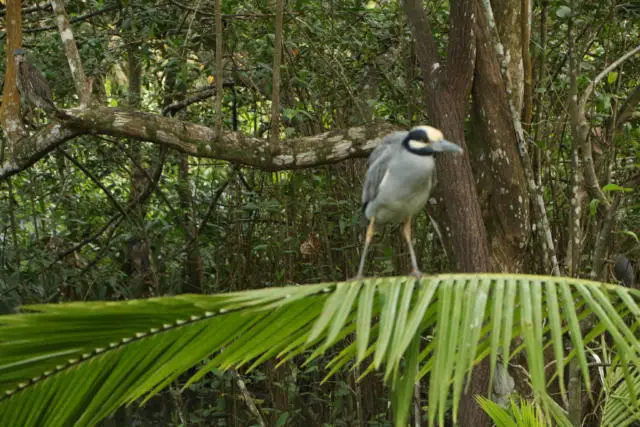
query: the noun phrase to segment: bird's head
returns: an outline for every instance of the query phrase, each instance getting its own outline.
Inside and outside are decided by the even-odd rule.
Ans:
[[[432,155],[441,152],[451,152],[462,153],[463,151],[459,145],[445,140],[441,131],[431,126],[416,126],[409,131],[403,143],[410,152],[420,155]]]

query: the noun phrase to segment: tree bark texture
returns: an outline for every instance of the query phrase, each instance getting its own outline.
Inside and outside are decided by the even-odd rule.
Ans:
[[[0,107],[0,120],[7,139],[8,147],[1,147],[6,151],[0,154],[0,158],[10,162],[12,161],[16,143],[20,139],[24,136],[24,130],[22,124],[20,105],[20,96],[18,92],[16,81],[16,65],[13,56],[13,50],[21,47],[22,41],[22,23],[21,2],[17,0],[8,0],[6,6],[6,16],[5,21],[7,26],[6,30],[7,34],[6,51],[6,65],[4,79],[4,86],[2,104]]]
[[[550,267],[553,275],[559,275],[560,271],[554,243],[548,218],[542,191],[536,184],[534,175],[520,118],[520,112],[516,109],[511,91],[507,85],[507,100],[515,132],[519,153],[521,157],[528,189],[532,199],[537,224],[543,241],[542,245],[545,256],[545,260]],[[492,47],[494,56],[499,62],[503,81],[508,81],[508,58],[505,54],[504,47],[501,42],[490,0],[478,0],[478,11],[480,18],[487,25],[479,25],[478,29],[486,38]]]
[[[397,126],[386,123],[377,123],[340,130],[334,130],[311,136],[285,139],[275,144],[267,144],[264,139],[247,136],[239,132],[226,132],[219,135],[212,128],[151,113],[134,112],[123,109],[92,105],[91,108],[76,108],[65,110],[66,120],[44,127],[29,138],[23,138],[15,149],[13,162],[5,161],[0,168],[0,179],[17,173],[29,167],[65,141],[84,134],[117,136],[160,144],[192,156],[225,160],[269,171],[299,169],[334,163],[350,158],[365,157],[381,142],[383,137],[392,131],[399,130]]]
[[[441,156],[438,160],[439,203],[444,204],[445,216],[440,227],[446,244],[450,248],[458,271],[490,271],[491,267],[487,237],[471,167],[464,131],[465,110],[471,88],[476,50],[474,30],[475,2],[452,1],[451,5],[447,62],[444,67],[440,63],[428,18],[421,0],[404,0],[404,10],[415,39],[419,63],[424,83],[424,96],[428,115],[432,123],[443,131],[446,137],[462,146],[465,150],[464,156]],[[488,385],[489,363],[485,361],[476,366],[468,388],[462,399],[457,417],[462,426],[489,426],[489,417],[475,402],[474,395],[486,395]]]
[[[443,131],[445,137],[457,143],[465,149],[464,156],[442,156],[438,158],[437,173],[441,196],[437,202],[443,204],[446,215],[443,230],[443,237],[452,250],[453,257],[458,271],[489,271],[490,267],[489,251],[486,234],[472,172],[464,132],[465,107],[471,86],[475,51],[472,29],[472,5],[453,3],[451,19],[455,24],[451,31],[446,75],[439,61],[427,17],[421,3],[414,0],[407,0],[403,5],[415,38],[423,80],[430,83],[425,84],[425,100],[428,114],[432,123]]]
[[[505,272],[522,272],[523,254],[530,231],[529,199],[523,167],[517,148],[517,138],[512,116],[509,112],[509,104],[506,88],[502,78],[498,61],[494,54],[486,30],[486,18],[483,13],[479,13],[475,31],[477,38],[477,50],[475,71],[472,92],[472,141],[469,148],[487,232],[490,237],[493,270]],[[522,82],[517,80],[522,74],[513,73],[510,84],[520,87]],[[518,31],[515,26],[512,31]]]
[[[507,62],[507,88],[512,95],[513,102],[515,107],[518,112],[522,111],[524,95],[523,41],[521,29],[523,20],[522,0],[492,0],[491,3],[495,13],[495,17],[498,33],[504,50],[504,54]]]

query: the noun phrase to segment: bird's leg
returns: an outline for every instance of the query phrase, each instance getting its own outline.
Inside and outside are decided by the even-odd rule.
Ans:
[[[411,227],[412,217],[410,216],[405,219],[402,232],[405,239],[407,243],[409,248],[412,266],[412,270],[411,275],[415,276],[416,278],[420,278],[421,274],[422,274],[418,268],[417,261],[415,253],[411,239]]]
[[[375,230],[374,223],[375,225],[375,216],[373,216],[369,222],[365,238],[365,243],[359,266],[358,272],[356,276],[351,280],[358,280],[362,278],[363,274],[366,257],[370,243],[373,238]]]

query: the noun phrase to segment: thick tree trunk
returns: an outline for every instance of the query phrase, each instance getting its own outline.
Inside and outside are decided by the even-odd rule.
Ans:
[[[424,83],[424,95],[428,114],[433,124],[441,129],[446,137],[465,148],[464,156],[442,156],[438,158],[438,175],[439,189],[438,204],[444,205],[445,214],[440,228],[446,245],[450,247],[457,270],[463,272],[475,272],[490,271],[491,265],[487,237],[471,167],[464,131],[465,110],[472,82],[476,50],[473,28],[475,6],[473,2],[455,1],[451,2],[450,29],[446,73],[439,60],[429,22],[422,3],[416,0],[405,0],[404,9],[416,41],[417,52]],[[486,395],[488,380],[488,362],[483,362],[474,369],[471,383],[461,402],[458,418],[462,426],[489,426],[489,417],[475,402],[474,395]]]
[[[511,93],[515,107],[518,112],[522,111],[524,90],[524,76],[522,40],[522,0],[492,0],[491,2],[495,15],[496,24],[499,36],[504,49],[504,54],[507,61],[507,87]],[[493,53],[489,58],[494,58]]]
[[[529,198],[522,164],[517,148],[517,139],[507,97],[507,91],[500,72],[500,66],[484,29],[487,23],[483,13],[479,13],[476,30],[477,42],[476,66],[472,91],[473,102],[472,111],[472,142],[469,147],[485,223],[491,244],[493,270],[504,272],[521,272],[523,268],[525,245],[530,232],[529,207]],[[514,91],[522,87],[522,74],[519,67],[512,65],[509,70],[513,69],[510,81]],[[520,48],[516,40],[519,26],[511,25],[512,34],[506,38],[511,45],[511,51]],[[503,13],[501,18],[511,20],[515,18],[509,13]],[[503,32],[510,28],[503,24]]]
[[[424,96],[431,123],[440,128],[448,139],[466,148],[463,156],[439,156],[437,170],[440,196],[437,201],[437,205],[442,205],[445,213],[441,228],[446,245],[451,248],[454,262],[458,271],[489,271],[490,267],[489,251],[486,234],[472,172],[464,132],[465,107],[472,81],[475,46],[473,38],[471,17],[473,6],[464,3],[452,5],[452,30],[446,74],[442,72],[442,68],[435,55],[435,46],[426,15],[421,3],[411,0],[406,0],[405,11],[412,28],[416,42],[423,79],[426,83]]]

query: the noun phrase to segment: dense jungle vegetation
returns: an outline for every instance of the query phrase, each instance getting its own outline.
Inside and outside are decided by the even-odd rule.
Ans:
[[[0,399],[0,421],[16,425],[193,426],[381,426],[404,423],[479,426],[526,418],[530,424],[639,425],[640,294],[637,290],[640,250],[640,4],[621,0],[474,0],[470,1],[250,0],[55,0],[48,2],[1,0],[0,4],[3,92],[0,114],[0,314],[0,390],[17,392]],[[425,279],[421,282],[402,277],[366,281],[352,286],[338,283],[356,275],[365,229],[360,202],[367,156],[385,134],[429,123],[466,150],[463,156],[438,157],[438,185],[426,209],[414,221],[415,248]],[[402,276],[410,272],[409,254],[397,227],[388,226],[374,242],[366,270],[370,277]],[[21,47],[50,87],[56,111],[39,108],[18,90],[14,49]],[[494,398],[507,409],[476,400],[476,394]],[[10,314],[27,304],[42,314]],[[466,389],[462,381],[472,364],[477,363]]]

